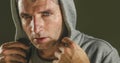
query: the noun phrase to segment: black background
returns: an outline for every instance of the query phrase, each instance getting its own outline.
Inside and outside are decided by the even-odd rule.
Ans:
[[[95,37],[103,39],[107,41],[113,45],[119,52],[120,54],[120,6],[119,1],[113,0],[115,1],[109,0],[75,0],[77,10],[78,18],[77,29],[84,33],[89,34],[87,35],[91,35]],[[0,44],[4,43],[5,42],[12,41],[14,40],[15,28],[12,20],[10,8],[10,0],[3,0],[1,1],[0,2]]]

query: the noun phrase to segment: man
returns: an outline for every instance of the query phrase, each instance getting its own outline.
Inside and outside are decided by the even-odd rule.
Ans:
[[[1,45],[0,58],[0,63],[120,63],[120,58],[115,48],[114,48],[107,42],[103,40],[99,39],[90,36],[84,35],[86,34],[81,33],[75,29],[76,23],[76,11],[75,9],[73,0],[11,0],[11,4],[12,14],[16,28],[16,32],[15,41],[6,43]]]

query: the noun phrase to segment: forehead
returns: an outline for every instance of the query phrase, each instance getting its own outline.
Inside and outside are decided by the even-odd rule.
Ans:
[[[17,3],[26,4],[44,4],[50,2],[58,3],[57,2],[57,0],[16,0],[19,2]]]
[[[39,9],[43,10],[41,9],[54,8],[56,5],[56,1],[58,0],[18,0],[18,6],[20,11],[21,9],[25,11],[30,11],[41,10]],[[58,6],[58,5],[57,4],[57,6]]]

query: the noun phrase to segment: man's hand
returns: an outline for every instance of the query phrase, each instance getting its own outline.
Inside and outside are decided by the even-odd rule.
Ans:
[[[90,63],[88,58],[86,54],[80,47],[81,46],[79,46],[71,40],[69,38],[65,37],[64,39],[63,37],[62,43],[59,48],[59,49],[60,50],[55,52],[55,57],[57,57],[57,59],[52,61],[54,62],[52,63]]]
[[[24,44],[20,42],[7,42],[9,43],[5,43],[1,45],[0,50],[0,63],[27,63],[26,56],[28,52],[29,46]]]

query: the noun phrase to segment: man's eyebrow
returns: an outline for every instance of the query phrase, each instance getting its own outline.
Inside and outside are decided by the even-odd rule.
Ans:
[[[51,12],[53,11],[50,9],[46,9],[48,10],[44,10],[37,12],[40,13]]]
[[[26,13],[22,13],[20,14],[21,18],[23,16],[32,16],[30,14]]]

